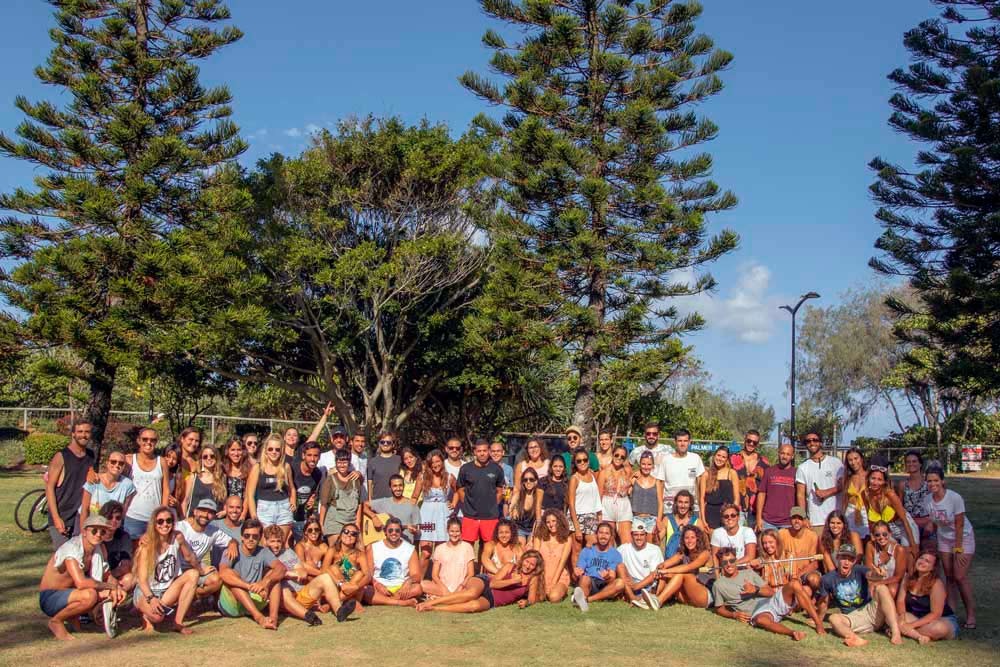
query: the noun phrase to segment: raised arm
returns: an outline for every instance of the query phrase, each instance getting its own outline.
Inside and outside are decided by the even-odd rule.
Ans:
[[[318,442],[323,429],[325,427],[330,416],[334,412],[332,402],[328,402],[322,413],[318,422],[317,422],[309,436],[307,441]]]

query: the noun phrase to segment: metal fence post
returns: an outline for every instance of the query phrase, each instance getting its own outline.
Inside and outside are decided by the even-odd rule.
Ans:
[[[25,408],[23,411],[23,430],[27,432],[29,425],[29,409]]]
[[[215,445],[216,435],[216,419],[213,415],[210,422],[210,428],[211,432],[210,441],[213,447]]]

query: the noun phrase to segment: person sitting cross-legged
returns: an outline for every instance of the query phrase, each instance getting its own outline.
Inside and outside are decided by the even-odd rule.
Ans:
[[[322,572],[315,576],[310,576],[294,549],[284,547],[284,536],[280,527],[272,525],[264,529],[264,540],[267,547],[286,568],[282,589],[282,608],[287,614],[304,621],[310,626],[323,625],[316,612],[323,600],[334,614],[337,622],[342,622],[354,611],[356,603],[353,599],[343,602],[335,581],[329,572]],[[306,521],[306,527],[319,528],[318,523],[314,518]]]
[[[864,646],[869,642],[858,635],[874,632],[888,625],[891,644],[902,644],[895,603],[887,587],[878,583],[873,572],[867,567],[855,564],[858,555],[854,545],[845,542],[837,550],[837,568],[823,575],[819,592],[822,597],[819,607],[819,616],[822,618],[831,599],[840,608],[840,612],[831,614],[830,621],[834,633],[843,638],[845,645],[852,647]]]
[[[223,585],[219,595],[219,610],[223,615],[233,617],[249,615],[264,629],[277,630],[279,613],[281,606],[281,584],[287,569],[270,550],[261,546],[264,528],[258,519],[251,518],[244,521],[241,531],[241,541],[235,557],[223,556],[219,570]],[[265,609],[268,615],[262,614]]]
[[[462,522],[456,518],[447,520],[448,541],[437,545],[434,549],[432,559],[431,578],[422,581],[421,586],[424,593],[430,596],[441,597],[459,590],[466,581],[475,574],[475,553],[471,544],[462,540]]]
[[[612,543],[615,532],[614,524],[603,520],[597,527],[595,535],[596,539],[595,545],[582,548],[574,573],[578,585],[572,596],[573,604],[583,612],[588,611],[590,602],[615,599],[624,593],[624,581],[618,577],[618,567],[623,561],[620,553]]]
[[[402,606],[415,606],[417,602],[416,598],[422,593],[419,563],[417,552],[413,545],[403,539],[403,525],[397,517],[390,517],[384,528],[385,538],[367,546],[367,557],[372,569],[372,582],[365,590],[363,600],[364,604]]]

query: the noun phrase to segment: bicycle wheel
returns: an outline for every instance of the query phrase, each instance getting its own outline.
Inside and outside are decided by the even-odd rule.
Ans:
[[[47,501],[43,491],[41,496],[33,503],[28,520],[29,528],[32,533],[38,533],[46,530],[49,522],[49,513]]]
[[[22,530],[27,531],[31,531],[30,522],[30,516],[39,497],[44,499],[45,489],[33,489],[22,496],[16,505],[14,516],[16,525]]]

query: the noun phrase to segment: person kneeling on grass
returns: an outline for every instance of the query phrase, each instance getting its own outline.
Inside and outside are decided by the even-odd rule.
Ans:
[[[136,585],[133,595],[133,602],[142,617],[145,632],[152,631],[155,624],[160,623],[176,609],[173,629],[183,635],[191,634],[192,630],[184,625],[184,621],[195,595],[200,577],[207,577],[214,569],[200,564],[181,532],[175,529],[175,512],[163,504],[153,511],[145,534],[140,540],[136,556]],[[182,556],[192,568],[182,573],[181,567]]]
[[[887,587],[878,582],[869,568],[855,564],[858,555],[854,545],[844,542],[837,550],[837,568],[823,575],[819,593],[822,597],[818,614],[822,618],[831,599],[840,609],[840,613],[831,614],[830,621],[834,633],[843,638],[845,645],[853,647],[867,645],[867,641],[857,635],[871,633],[887,625],[891,643],[897,645],[902,643],[895,603]]]
[[[617,574],[618,566],[623,562],[621,553],[613,546],[614,524],[603,520],[596,528],[596,544],[582,549],[574,573],[578,586],[574,591],[572,597],[573,604],[585,613],[589,608],[589,602],[614,599],[621,596],[624,591],[624,582]]]
[[[354,610],[356,603],[353,599],[343,603],[335,582],[329,573],[323,572],[312,578],[295,551],[284,546],[284,534],[280,527],[272,525],[264,529],[264,540],[267,547],[286,568],[281,595],[281,607],[287,614],[304,621],[310,626],[323,625],[315,611],[324,600],[334,614],[338,622],[343,622]]]
[[[391,517],[386,523],[384,530],[385,537],[367,547],[367,558],[372,567],[372,584],[365,589],[363,602],[367,605],[415,606],[417,597],[422,593],[420,582],[421,578],[418,555],[416,549],[402,538],[402,522],[397,517]]]
[[[543,597],[542,589],[544,563],[541,555],[536,549],[525,552],[518,564],[511,563],[504,565],[498,573],[492,577],[482,574],[469,577],[459,590],[448,595],[432,599],[415,606],[417,611],[435,611],[459,613],[477,613],[496,607],[511,605],[515,603],[522,609],[541,601]]]
[[[41,610],[49,617],[48,628],[58,640],[74,639],[67,631],[64,624],[67,620],[74,621],[81,615],[89,613],[106,600],[111,600],[116,606],[126,598],[126,593],[108,572],[104,549],[102,542],[110,530],[110,524],[102,515],[97,514],[89,516],[84,523],[82,533],[63,543],[49,559],[39,585],[39,601]],[[99,559],[100,568],[105,574],[100,581],[90,577],[95,559]]]
[[[665,582],[658,579],[657,568],[663,561],[663,551],[657,546],[647,541],[648,534],[645,523],[638,521],[633,523],[631,531],[631,542],[617,547],[623,561],[617,567],[618,575],[623,582],[623,589],[627,600],[636,607],[647,610],[657,610],[662,603],[658,597],[665,587]]]
[[[281,584],[287,568],[269,550],[261,546],[263,527],[259,520],[252,518],[244,522],[241,531],[241,543],[234,558],[228,552],[220,561],[220,574],[223,584],[219,597],[219,610],[224,616],[235,617],[249,615],[264,629],[277,630],[279,612],[281,605]],[[266,608],[268,615],[262,613]]]

